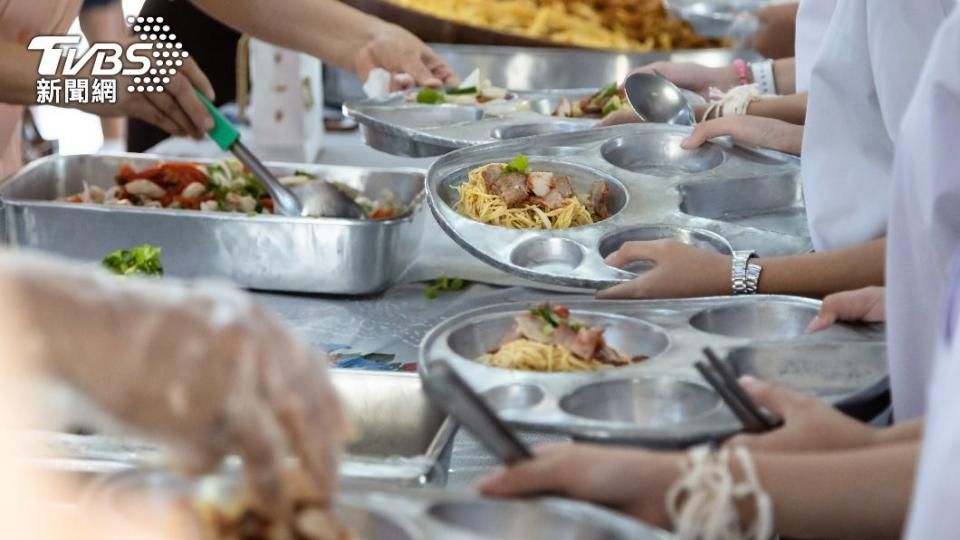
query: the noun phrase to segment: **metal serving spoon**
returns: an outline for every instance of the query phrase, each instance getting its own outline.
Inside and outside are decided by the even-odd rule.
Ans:
[[[197,96],[214,119],[214,127],[207,133],[222,149],[232,152],[254,175],[263,185],[272,198],[276,213],[287,216],[322,217],[334,217],[358,219],[367,219],[367,213],[348,196],[325,181],[310,182],[298,188],[296,193],[281,183],[246,146],[241,143],[239,131],[226,119],[214,105],[199,92],[195,90]]]
[[[658,74],[640,73],[633,73],[627,77],[624,83],[624,87],[628,103],[643,121],[647,122],[689,126],[696,125],[695,112],[683,92],[674,84]]]

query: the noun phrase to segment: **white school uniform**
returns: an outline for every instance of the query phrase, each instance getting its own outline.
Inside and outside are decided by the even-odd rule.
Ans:
[[[960,250],[960,60],[960,9],[943,26],[932,49],[914,98],[904,119],[898,143],[887,250],[887,326],[894,413],[899,421],[923,415],[939,326],[935,309],[941,302],[952,256]],[[960,393],[960,378],[954,380],[955,393]]]
[[[947,305],[937,326],[939,335],[938,354],[934,378],[929,393],[929,409],[925,422],[923,441],[908,521],[904,538],[908,540],[933,540],[957,538],[960,534],[960,469],[955,465],[960,454],[960,393],[957,388],[960,383],[960,259],[958,259],[947,296]]]
[[[808,219],[814,246],[818,250],[836,249],[883,237],[886,231],[895,137],[933,36],[956,0],[839,0],[823,40],[812,72],[803,145],[802,174]]]
[[[812,68],[836,6],[837,0],[800,0],[795,26],[795,49],[796,93],[806,93],[809,88]]]

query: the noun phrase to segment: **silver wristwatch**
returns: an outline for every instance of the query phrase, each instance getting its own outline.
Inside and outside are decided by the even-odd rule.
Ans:
[[[732,258],[731,271],[732,291],[734,295],[738,295],[757,294],[762,267],[756,264],[750,264],[749,260],[757,256],[753,251],[735,251]]]

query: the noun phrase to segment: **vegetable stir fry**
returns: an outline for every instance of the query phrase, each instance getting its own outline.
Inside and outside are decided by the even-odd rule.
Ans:
[[[228,160],[211,164],[180,162],[163,163],[137,171],[127,164],[121,166],[115,178],[116,185],[107,189],[85,184],[83,192],[61,199],[67,202],[151,208],[198,210],[209,212],[238,212],[248,214],[272,214],[273,200],[258,179],[237,160]],[[341,182],[330,183],[352,198],[368,212],[370,218],[375,220],[395,218],[407,212],[394,193],[385,190],[381,199],[372,200]],[[298,171],[295,175],[280,180],[292,187],[319,180],[315,175]]]

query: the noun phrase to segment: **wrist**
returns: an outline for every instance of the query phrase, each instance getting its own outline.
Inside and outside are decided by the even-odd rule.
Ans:
[[[740,76],[737,70],[733,65],[723,67],[713,68],[713,77],[710,78],[714,81],[714,83],[720,90],[727,91],[730,89],[741,85]]]

